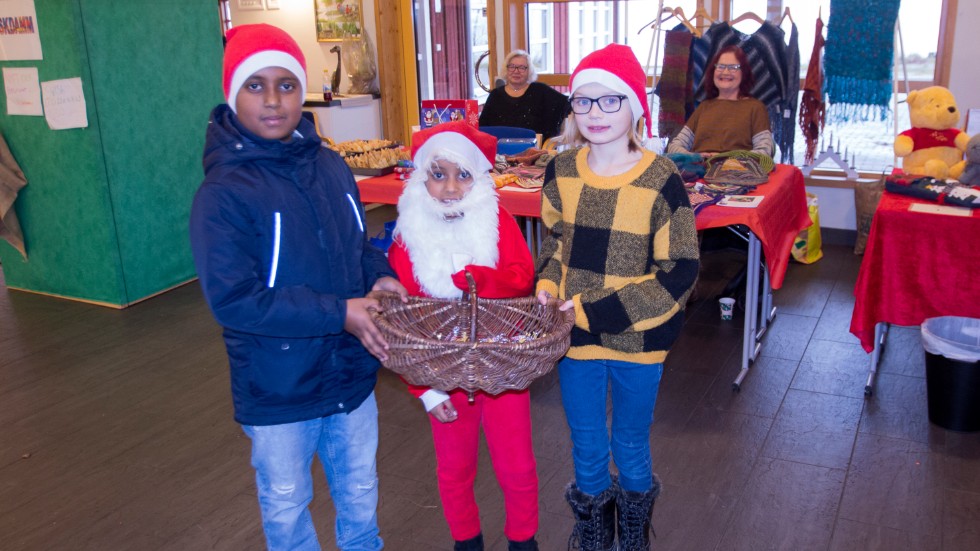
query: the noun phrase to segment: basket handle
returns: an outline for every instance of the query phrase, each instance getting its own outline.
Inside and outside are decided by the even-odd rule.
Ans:
[[[475,280],[471,272],[467,270],[465,274],[468,284],[469,297],[471,308],[470,338],[475,342],[477,337],[476,333],[477,329],[477,313],[478,311],[476,285]]]

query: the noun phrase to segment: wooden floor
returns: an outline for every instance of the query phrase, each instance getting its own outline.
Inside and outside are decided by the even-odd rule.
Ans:
[[[980,435],[949,432],[928,423],[923,355],[916,328],[893,329],[874,397],[863,397],[868,358],[848,331],[858,260],[844,247],[826,246],[826,258],[812,266],[794,264],[776,298],[779,314],[740,393],[730,390],[739,362],[741,317],[722,323],[713,299],[693,302],[684,332],[667,362],[651,438],[656,469],[666,485],[654,513],[656,550],[980,550]],[[263,548],[247,439],[232,420],[225,352],[196,282],[121,311],[9,290],[0,281],[0,548],[7,550],[247,550]],[[449,550],[452,546],[437,496],[430,435],[422,410],[392,375],[383,371],[377,390],[380,410],[380,525],[389,550]],[[555,376],[546,376],[532,386],[533,420],[540,484],[542,550],[564,550],[572,522],[562,494],[572,474],[569,442]],[[484,450],[477,487],[489,549],[505,550],[501,498]],[[333,549],[332,509],[318,468],[314,516],[325,549]],[[724,252],[705,256],[705,289],[717,288],[730,264]]]

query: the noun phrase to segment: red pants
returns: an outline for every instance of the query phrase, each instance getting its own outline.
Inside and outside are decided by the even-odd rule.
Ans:
[[[459,541],[474,537],[481,532],[478,509],[474,494],[474,483],[477,471],[480,426],[482,425],[497,480],[503,492],[506,517],[504,532],[507,538],[514,541],[528,540],[536,534],[538,527],[538,482],[535,459],[532,445],[529,395],[527,391],[516,392],[510,391],[494,396],[479,392],[475,394],[475,404],[468,404],[466,392],[454,391],[449,396],[459,416],[451,423],[442,423],[430,415],[437,462],[437,474],[440,494],[446,519],[453,539]]]

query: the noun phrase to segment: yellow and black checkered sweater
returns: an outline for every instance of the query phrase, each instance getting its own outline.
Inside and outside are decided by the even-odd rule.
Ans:
[[[561,152],[547,168],[542,196],[542,219],[549,231],[539,256],[537,289],[574,302],[576,325],[572,328],[570,359],[611,359],[646,364],[663,362],[683,325],[683,309],[698,275],[699,255],[694,216],[682,181],[672,161],[645,150],[642,159],[626,173],[610,177],[595,175],[587,165],[588,147]]]

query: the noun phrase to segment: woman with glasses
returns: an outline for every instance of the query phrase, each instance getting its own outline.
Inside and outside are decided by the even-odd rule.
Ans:
[[[750,96],[754,81],[747,56],[740,47],[732,45],[720,49],[708,66],[705,77],[714,77],[704,82],[708,99],[699,104],[680,132],[669,142],[667,153],[698,153],[705,157],[732,150],[749,150],[769,156],[773,156],[773,140],[766,106]]]
[[[545,84],[536,82],[537,74],[526,50],[514,50],[506,56],[503,64],[505,83],[490,92],[479,118],[479,126],[507,126],[531,129],[546,139],[556,135],[560,132],[561,126],[569,111],[567,97]]]

